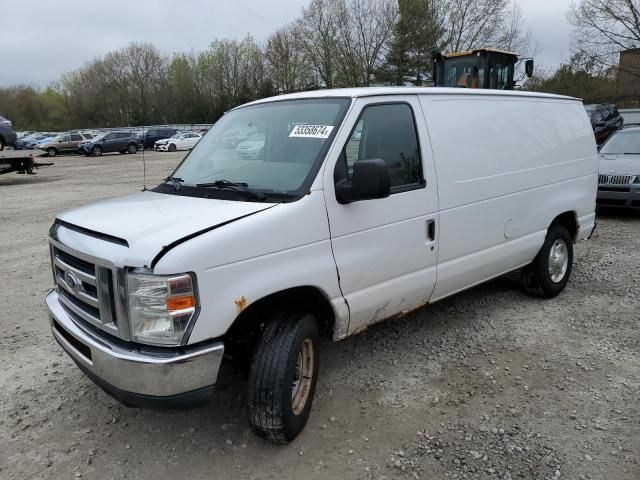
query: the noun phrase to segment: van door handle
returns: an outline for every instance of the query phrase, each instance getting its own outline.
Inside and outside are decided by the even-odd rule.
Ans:
[[[430,242],[436,241],[435,240],[435,220],[432,219],[427,221],[427,237]]]

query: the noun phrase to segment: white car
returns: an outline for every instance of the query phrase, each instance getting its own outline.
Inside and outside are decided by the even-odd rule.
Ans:
[[[262,155],[265,142],[265,133],[256,132],[249,135],[247,139],[239,143],[236,149],[237,154],[241,157],[245,158],[256,159],[260,158]]]
[[[249,422],[254,433],[280,444],[290,441],[301,432],[310,414],[317,378],[321,335],[337,341],[367,329],[371,324],[410,312],[514,270],[522,269],[523,287],[529,294],[549,299],[560,294],[571,277],[574,243],[590,236],[595,227],[598,157],[592,128],[579,99],[531,92],[442,88],[377,87],[303,92],[259,100],[227,111],[165,181],[152,190],[105,200],[59,214],[50,230],[50,248],[55,288],[45,298],[54,339],[91,379],[124,403],[141,405],[189,403],[212,396],[224,356],[250,363],[247,400]],[[220,138],[237,124],[265,131],[267,147],[258,160],[243,159]]]
[[[154,149],[158,151],[165,151],[174,152],[180,150],[188,150],[194,147],[198,141],[202,138],[201,134],[193,132],[186,132],[177,134],[169,138],[157,141],[154,145]]]

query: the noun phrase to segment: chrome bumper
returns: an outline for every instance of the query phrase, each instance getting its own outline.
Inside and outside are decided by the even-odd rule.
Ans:
[[[59,302],[58,293],[54,290],[47,295],[46,302],[54,338],[88,376],[107,391],[120,399],[126,398],[135,399],[124,403],[136,404],[135,397],[172,398],[211,388],[216,382],[224,350],[224,344],[218,341],[199,347],[184,347],[178,351],[171,349],[142,347],[126,348],[110,342],[104,338],[95,336],[76,324]]]

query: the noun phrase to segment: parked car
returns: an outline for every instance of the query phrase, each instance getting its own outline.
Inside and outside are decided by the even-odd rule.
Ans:
[[[125,131],[117,131],[100,134],[96,136],[88,142],[80,143],[78,147],[79,152],[87,156],[99,156],[105,153],[118,152],[122,154],[127,153],[133,154],[138,151],[139,145],[137,136],[131,132]]]
[[[188,150],[194,147],[197,142],[202,138],[202,135],[192,132],[182,132],[184,133],[179,133],[167,139],[160,140],[154,144],[154,149],[160,151],[165,151],[174,152],[178,150]]]
[[[49,157],[54,157],[60,153],[77,153],[79,144],[91,140],[92,136],[86,134],[74,133],[66,133],[50,138],[44,140],[37,144],[35,148],[46,151]]]
[[[210,398],[224,358],[249,365],[247,404],[249,422],[254,433],[278,443],[290,442],[304,428],[311,410],[319,369],[320,335],[339,341],[380,321],[432,303],[519,268],[526,292],[546,299],[558,296],[568,283],[572,270],[574,242],[588,238],[594,229],[598,157],[592,129],[579,99],[538,93],[465,89],[376,87],[298,93],[259,100],[226,112],[164,182],[149,190],[60,213],[49,231],[55,287],[45,298],[53,335],[72,360],[97,384],[128,405],[186,404]],[[265,150],[260,160],[246,161],[218,140],[240,123],[265,132]],[[360,141],[353,137],[357,124],[361,124]]]
[[[8,146],[12,146],[16,143],[17,139],[16,133],[13,129],[11,121],[1,116],[0,117],[0,151]]]
[[[640,109],[622,109],[618,111],[623,118],[624,124],[623,128],[635,127],[640,126]]]
[[[157,129],[151,129],[144,132],[140,137],[140,142],[144,148],[152,148],[156,141],[168,138],[174,135],[178,131],[173,128],[159,128]]]
[[[56,133],[36,133],[17,140],[14,145],[14,149],[19,150],[30,150],[35,149],[38,144],[53,137],[57,135]]]
[[[165,145],[170,139],[177,138],[185,132],[177,131],[175,134],[168,138],[162,139],[155,142],[153,147],[156,152],[161,145]],[[139,134],[139,138],[141,138],[141,134]]]
[[[640,127],[633,127],[621,130],[613,134],[600,150],[597,204],[603,206],[640,208]]]
[[[597,145],[603,144],[615,131],[623,127],[624,121],[615,105],[609,104],[598,104],[596,105],[585,105],[585,109],[590,119],[596,140]]]
[[[265,134],[262,132],[255,132],[250,134],[247,139],[239,143],[236,149],[237,154],[241,157],[245,158],[256,159],[261,157],[263,152],[265,140]]]

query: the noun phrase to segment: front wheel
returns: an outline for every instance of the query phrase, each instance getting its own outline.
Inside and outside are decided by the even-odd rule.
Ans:
[[[98,146],[95,146],[92,150],[92,156],[101,156],[103,152],[102,148]]]
[[[308,313],[286,314],[276,314],[266,325],[252,361],[248,383],[248,417],[251,428],[257,435],[275,443],[287,443],[292,440],[302,431],[309,417],[317,382],[319,336],[317,323],[313,315]]]
[[[137,153],[137,146],[133,144],[130,144],[127,150],[129,154],[133,154]]]
[[[175,152],[177,149],[176,145],[174,144],[169,144],[168,149],[169,152]]]
[[[50,157],[55,157],[57,153],[56,149],[54,148],[48,148],[47,151],[47,155]]]
[[[544,244],[532,263],[523,270],[523,281],[525,290],[532,295],[544,298],[552,298],[556,296],[564,289],[570,278],[573,260],[573,242],[569,233],[565,227],[556,223],[549,228]]]

